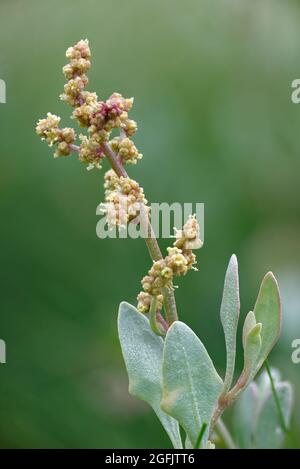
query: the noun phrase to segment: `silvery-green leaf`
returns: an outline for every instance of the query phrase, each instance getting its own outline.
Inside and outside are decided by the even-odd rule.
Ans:
[[[258,323],[250,330],[245,338],[244,357],[244,369],[243,373],[247,378],[245,385],[245,387],[254,376],[256,372],[257,365],[257,361],[260,353],[262,341],[261,336],[262,327],[261,323]]]
[[[239,317],[240,307],[239,288],[238,265],[236,256],[232,254],[226,273],[220,315],[225,337],[227,361],[226,368],[226,373],[224,383],[224,392],[228,391],[232,383],[235,365],[236,347],[236,337]]]
[[[242,333],[243,339],[243,348],[245,348],[245,346],[246,338],[251,329],[256,325],[256,319],[254,314],[251,310],[246,317],[244,322],[243,329],[243,335]]]
[[[163,350],[164,343],[162,339],[152,332],[147,318],[134,307],[126,302],[122,302],[119,309],[118,325],[120,341],[125,362],[129,378],[129,392],[134,396],[147,402],[153,409],[157,415],[170,438],[175,448],[180,449],[182,446],[178,422],[161,410],[160,405],[162,394],[161,386],[162,384],[162,372]]]
[[[254,438],[255,448],[262,449],[274,449],[279,448],[283,445],[284,439],[284,433],[281,427],[276,406],[272,392],[270,391],[266,397],[260,408],[260,411],[257,418],[257,423]],[[275,385],[276,391],[284,417],[286,426],[288,427],[289,423],[293,398],[292,388],[288,382],[280,382]]]
[[[260,355],[258,356],[257,371],[258,371],[277,341],[280,333],[281,325],[281,308],[279,291],[277,282],[273,274],[271,272],[267,273],[262,282],[254,310],[256,321],[262,323],[261,341],[262,340]]]
[[[236,441],[238,447],[242,449],[251,449],[253,446],[253,437],[255,429],[256,419],[256,411],[258,404],[258,388],[255,382],[251,382],[247,388],[240,396],[235,405],[234,410],[233,417],[234,437]]]
[[[223,382],[217,373],[211,360],[205,348],[200,340],[188,326],[181,322],[176,321],[171,326],[166,336],[165,343],[163,365],[163,396],[161,404],[162,409],[177,420],[181,424],[194,448],[200,431],[204,422],[208,425],[203,437],[202,446],[206,446],[212,415],[219,396],[222,390]]]

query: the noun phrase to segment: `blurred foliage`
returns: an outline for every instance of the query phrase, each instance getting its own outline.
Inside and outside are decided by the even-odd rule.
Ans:
[[[116,90],[136,98],[133,116],[140,125],[135,142],[145,156],[139,165],[130,169],[130,174],[144,185],[148,199],[154,202],[205,202],[205,245],[198,255],[199,271],[181,280],[177,296],[180,315],[203,339],[221,374],[225,365],[224,341],[218,314],[226,265],[233,251],[238,255],[240,267],[242,311],[244,315],[252,308],[262,276],[269,269],[273,270],[282,288],[284,314],[282,339],[270,358],[272,365],[283,369],[283,378],[294,382],[296,402],[293,414],[294,439],[300,444],[300,369],[291,362],[291,340],[300,336],[299,286],[300,282],[300,169],[299,146],[300,107],[290,102],[291,80],[300,77],[300,4],[295,0],[229,0],[221,5],[217,0],[110,0],[72,0],[41,2],[34,0],[0,0],[0,77],[7,83],[7,104],[0,106],[1,164],[0,178],[1,244],[1,285],[0,336],[7,342],[7,365],[0,365],[0,447],[162,447],[169,444],[152,411],[127,395],[127,380],[118,342],[116,322],[118,304],[123,299],[134,303],[141,279],[151,263],[142,240],[99,240],[95,235],[96,207],[103,197],[102,173],[89,173],[73,158],[53,160],[50,151],[34,134],[35,122],[49,111],[62,115],[64,125],[69,125],[70,110],[57,98],[65,83],[60,69],[65,62],[64,50],[82,38],[89,37],[93,55],[90,88],[104,98]]]

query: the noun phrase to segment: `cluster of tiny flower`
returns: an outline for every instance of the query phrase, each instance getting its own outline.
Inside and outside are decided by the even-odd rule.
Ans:
[[[175,237],[176,239],[172,247],[167,248],[168,254],[165,258],[154,262],[147,275],[142,280],[143,291],[138,294],[138,310],[144,313],[149,313],[152,297],[157,297],[157,310],[159,311],[162,307],[162,302],[163,298],[161,293],[163,288],[172,288],[173,282],[173,277],[185,275],[191,269],[197,270],[195,266],[196,262],[196,257],[192,250],[200,248],[203,244],[200,238],[199,227],[195,216],[190,216],[182,230],[175,230]]]
[[[77,121],[80,127],[87,128],[88,136],[83,135],[79,136],[81,142],[79,146],[75,145],[76,134],[73,129],[59,129],[60,118],[51,114],[47,114],[47,118],[39,121],[36,128],[37,133],[51,146],[57,144],[56,156],[66,156],[74,151],[78,152],[80,161],[87,165],[87,169],[101,168],[101,163],[105,155],[102,143],[109,142],[112,130],[117,128],[120,132],[120,136],[112,139],[110,143],[113,149],[122,163],[136,163],[142,156],[138,151],[130,137],[134,135],[138,127],[134,120],[129,119],[128,114],[133,104],[133,98],[127,99],[118,93],[114,93],[105,101],[98,101],[97,94],[84,90],[88,83],[87,72],[91,66],[90,59],[91,55],[88,40],[81,40],[75,46],[68,48],[66,53],[69,63],[63,67],[63,73],[68,81],[64,87],[64,93],[59,97],[74,108],[72,118]]]
[[[46,118],[39,120],[36,129],[37,134],[44,140],[47,142],[50,147],[56,144],[56,150],[53,157],[65,156],[69,156],[72,151],[72,146],[76,140],[76,136],[75,131],[71,128],[59,128],[60,118],[58,116],[48,113]]]
[[[136,147],[132,140],[127,137],[116,137],[110,141],[111,147],[115,153],[119,156],[123,164],[128,163],[136,164],[138,160],[142,158],[142,154],[138,152]]]
[[[135,180],[124,177],[118,177],[114,170],[111,169],[105,173],[104,179],[105,197],[105,203],[101,204],[100,208],[103,214],[105,214],[108,225],[111,228],[115,226],[124,227],[139,215],[141,206],[142,203],[148,211],[150,208],[146,207],[147,201],[144,196],[143,190]]]

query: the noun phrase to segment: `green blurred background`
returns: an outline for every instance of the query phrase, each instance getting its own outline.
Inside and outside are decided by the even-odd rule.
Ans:
[[[41,143],[34,132],[35,122],[49,111],[62,116],[63,124],[69,126],[71,109],[57,99],[65,83],[60,69],[65,63],[65,49],[82,38],[89,38],[93,54],[89,88],[105,98],[114,91],[136,97],[132,117],[138,121],[139,129],[135,142],[145,157],[139,165],[129,168],[131,176],[141,182],[151,202],[205,202],[205,246],[198,254],[199,272],[190,274],[179,282],[180,287],[176,294],[181,318],[201,336],[222,375],[225,365],[224,342],[218,314],[226,265],[233,251],[239,258],[242,307],[242,317],[253,307],[261,278],[267,270],[272,270],[279,279],[283,300],[284,326],[282,336],[270,359],[294,385],[296,400],[293,412],[293,433],[296,446],[300,446],[300,367],[291,363],[291,340],[300,337],[300,164],[299,149],[300,107],[291,103],[291,81],[300,77],[300,3],[295,0],[188,0],[184,2],[177,0],[56,0],[45,2],[34,0],[0,0],[0,77],[7,83],[7,104],[0,104],[1,165],[0,180],[1,245],[0,336],[7,343],[7,365],[0,365],[0,447],[77,447],[137,448],[169,447],[170,443],[151,410],[128,395],[126,375],[117,336],[116,322],[118,305],[121,300],[135,302],[140,280],[151,264],[143,240],[99,240],[96,236],[96,207],[103,199],[102,172],[87,172],[75,157],[55,160],[46,145]],[[238,366],[242,366],[240,352]]]

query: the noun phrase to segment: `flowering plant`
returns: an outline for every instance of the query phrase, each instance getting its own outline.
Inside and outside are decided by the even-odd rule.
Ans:
[[[247,390],[237,406],[236,417],[239,445],[247,447],[281,446],[288,425],[292,400],[292,392],[289,384],[281,382],[276,371],[267,368],[269,385],[264,384],[267,379],[263,376],[257,386],[253,381],[278,339],[281,326],[281,309],[278,285],[271,271],[264,277],[254,308],[246,316],[243,329],[244,366],[239,378],[233,383],[235,373],[236,339],[240,308],[238,268],[236,256],[232,256],[226,273],[220,315],[225,337],[227,362],[224,381],[219,375],[203,343],[189,327],[178,319],[174,290],[175,277],[186,275],[192,269],[196,270],[196,257],[193,251],[202,247],[198,222],[195,216],[189,216],[181,230],[176,230],[174,244],[167,249],[167,255],[163,257],[150,221],[150,210],[142,187],[128,176],[125,166],[136,163],[143,157],[131,139],[137,130],[137,123],[130,119],[128,114],[133,104],[133,98],[128,99],[115,92],[105,101],[98,100],[97,94],[84,90],[88,83],[86,73],[90,67],[90,48],[87,40],[82,40],[65,52],[69,62],[62,70],[67,80],[61,99],[73,107],[72,118],[88,133],[79,135],[80,144],[76,143],[77,136],[73,128],[60,128],[60,117],[50,113],[36,125],[36,133],[51,146],[55,147],[54,157],[64,157],[75,153],[88,170],[100,169],[105,159],[112,167],[104,174],[105,202],[100,206],[110,227],[122,227],[132,222],[144,226],[144,237],[153,263],[142,281],[142,291],[138,294],[136,307],[124,302],[120,304],[118,325],[121,345],[129,377],[129,389],[133,395],[149,403],[157,415],[176,449],[183,447],[180,426],[185,430],[186,438],[184,444],[186,448],[214,448],[217,431],[229,447],[235,447],[235,443],[221,419],[223,412],[239,398],[243,391]],[[117,137],[111,134],[117,130]]]

